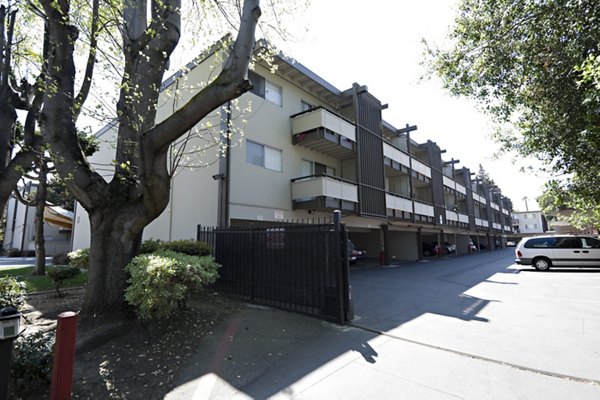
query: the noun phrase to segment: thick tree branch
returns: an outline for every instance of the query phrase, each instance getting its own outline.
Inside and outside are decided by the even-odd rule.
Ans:
[[[99,0],[93,0],[92,11],[92,15],[89,51],[83,82],[79,93],[76,98],[74,106],[74,119],[77,120],[83,104],[87,98],[91,87],[92,79],[96,60],[97,46],[97,39],[99,27]]]
[[[13,40],[14,28],[16,17],[16,9],[8,14],[8,23],[9,23],[4,50],[4,59],[2,75],[2,82],[0,83],[2,87],[7,87],[8,85],[11,65],[12,41]],[[4,35],[4,32],[1,34]]]
[[[69,177],[69,187],[81,203],[88,211],[102,204],[106,200],[103,191],[107,185],[106,181],[100,175],[93,171],[86,159],[80,147],[73,117],[74,109],[74,79],[75,75],[74,54],[74,44],[78,33],[76,28],[69,24],[69,20],[65,16],[69,16],[69,3],[65,1],[42,0],[41,2],[47,15],[50,50],[47,56],[47,67],[44,106],[40,119],[40,123],[44,138],[50,146],[50,150],[56,167],[62,177]]]
[[[250,89],[251,85],[246,79],[248,67],[254,50],[256,25],[261,14],[258,0],[245,0],[242,17],[237,37],[230,54],[221,72],[217,78],[193,97],[185,105],[162,122],[145,133],[145,140],[152,151],[164,150],[171,143],[181,136],[212,111],[228,101],[238,97]]]

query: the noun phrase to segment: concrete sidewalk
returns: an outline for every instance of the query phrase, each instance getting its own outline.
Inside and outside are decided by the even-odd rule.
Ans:
[[[353,290],[357,297],[355,326],[339,326],[284,311],[250,306],[218,328],[198,345],[196,354],[177,379],[176,387],[165,399],[369,399],[600,399],[600,383],[596,374],[600,347],[588,342],[587,357],[578,349],[572,349],[580,364],[560,357],[553,359],[551,350],[544,344],[532,350],[518,344],[524,341],[525,327],[514,334],[504,329],[506,315],[491,313],[498,321],[486,321],[484,309],[497,303],[480,304],[477,297],[466,292],[482,287],[494,289],[480,299],[499,297],[499,289],[516,298],[513,284],[519,276],[509,269],[511,255],[507,252],[435,261],[425,266],[421,263],[406,264],[395,268],[368,268],[352,272]],[[548,368],[536,368],[537,357],[542,358]],[[531,313],[517,318],[517,326]],[[516,282],[524,286],[528,279]],[[591,337],[579,335],[578,340]]]

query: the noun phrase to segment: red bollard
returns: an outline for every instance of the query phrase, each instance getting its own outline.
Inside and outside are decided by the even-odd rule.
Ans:
[[[77,313],[69,311],[61,313],[58,317],[52,375],[51,392],[50,400],[66,400],[71,398],[73,370],[74,368],[77,319]]]

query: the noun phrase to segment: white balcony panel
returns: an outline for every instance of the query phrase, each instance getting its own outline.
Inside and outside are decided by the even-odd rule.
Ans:
[[[487,200],[481,196],[475,193],[473,193],[473,199],[477,201],[478,201],[483,204],[487,204]]]
[[[431,168],[427,166],[419,161],[413,158],[412,161],[412,169],[430,178],[431,178]]]
[[[312,130],[320,127],[324,127],[330,130],[355,142],[356,140],[354,125],[348,122],[342,118],[324,109],[320,108],[297,116],[292,119],[292,134],[295,134]]]
[[[456,189],[456,182],[451,179],[445,176],[443,176],[443,184],[453,189]]]
[[[401,151],[390,145],[386,143],[383,143],[383,148],[384,156],[389,158],[405,166],[406,167],[410,167],[410,161],[409,156]]]
[[[469,223],[469,219],[468,215],[458,213],[458,218],[459,222],[464,223]]]
[[[510,212],[506,209],[502,208],[502,212],[507,215],[510,215]]]
[[[413,213],[412,205],[412,201],[401,197],[392,195],[390,194],[386,194],[386,208],[409,212]]]
[[[504,226],[504,231],[507,232],[512,232],[512,230],[510,226]]]
[[[294,182],[292,185],[292,198],[295,200],[323,196],[335,198],[353,202],[358,202],[358,191],[357,186],[349,183],[326,177],[320,177],[313,179]]]
[[[466,195],[466,188],[464,186],[457,183],[456,184],[456,190],[464,195]]]
[[[434,217],[434,207],[432,206],[415,201],[414,204],[415,210],[415,214],[417,214]]]
[[[446,219],[449,220],[454,221],[458,221],[458,213],[455,212],[450,210],[446,210]]]
[[[496,229],[500,230],[502,229],[502,225],[497,223],[493,223],[493,228]]]
[[[494,208],[494,209],[499,211],[500,209],[500,208],[497,204],[493,203],[491,203],[491,207]]]

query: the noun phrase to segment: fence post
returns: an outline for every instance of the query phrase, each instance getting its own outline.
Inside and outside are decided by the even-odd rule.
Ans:
[[[334,227],[340,246],[341,261],[339,265],[339,283],[339,288],[338,292],[340,309],[339,322],[343,324],[354,318],[351,294],[351,290],[349,282],[349,270],[348,247],[348,233],[344,224],[341,223],[341,211],[336,210],[333,217]]]
[[[58,321],[52,374],[51,393],[50,400],[57,400],[70,399],[71,397],[73,371],[75,355],[76,328],[77,324],[77,313],[69,311],[61,313],[58,317]]]

